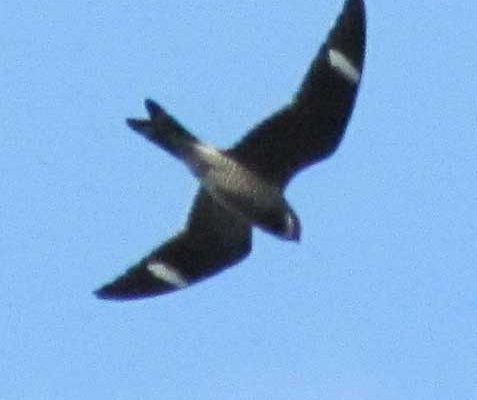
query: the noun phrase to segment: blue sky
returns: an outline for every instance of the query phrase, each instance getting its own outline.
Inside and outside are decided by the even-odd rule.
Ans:
[[[477,138],[476,66],[477,6],[472,2],[412,1],[368,2],[368,50],[364,76],[353,118],[340,149],[332,158],[301,173],[286,192],[303,223],[301,244],[288,243],[255,231],[253,254],[241,264],[216,277],[181,292],[144,301],[121,303],[99,301],[90,293],[181,228],[197,185],[183,165],[126,128],[125,117],[144,115],[143,98],[153,97],[205,141],[225,148],[290,98],[341,8],[342,1],[176,1],[22,2],[3,0],[0,9],[0,149],[0,283],[0,399],[5,400],[32,399],[276,399],[477,399]]]

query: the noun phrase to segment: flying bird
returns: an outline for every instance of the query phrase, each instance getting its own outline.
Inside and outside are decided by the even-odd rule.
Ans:
[[[251,251],[252,228],[257,227],[284,240],[299,241],[301,231],[298,217],[284,197],[285,188],[292,177],[302,169],[330,156],[339,145],[352,112],[363,69],[366,37],[366,20],[363,0],[346,0],[342,11],[310,67],[299,89],[288,104],[252,129],[234,146],[225,150],[219,150],[201,142],[153,100],[146,100],[145,105],[149,115],[149,119],[127,119],[128,126],[184,162],[201,183],[185,227],[176,235],[154,250],[116,279],[97,290],[95,294],[101,299],[127,300],[159,295],[183,288],[218,273],[244,259]]]

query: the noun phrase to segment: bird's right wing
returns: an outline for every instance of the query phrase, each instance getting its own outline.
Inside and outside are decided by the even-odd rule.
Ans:
[[[336,149],[340,142],[352,111],[364,64],[366,29],[365,9],[363,0],[347,0],[342,12],[310,67],[299,90],[291,103],[252,129],[241,141],[228,151],[228,154],[270,182],[284,187],[291,177],[301,169],[328,156]]]
[[[94,293],[100,298],[116,300],[127,300],[159,295],[183,288],[217,273],[236,263],[249,254],[251,247],[251,226],[224,208],[213,199],[205,189],[201,188],[195,199],[186,227],[176,236],[170,239],[112,282],[103,286]]]

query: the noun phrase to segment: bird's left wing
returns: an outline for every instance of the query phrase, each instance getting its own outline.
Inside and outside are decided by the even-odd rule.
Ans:
[[[118,300],[127,300],[159,295],[183,288],[217,273],[241,260],[251,251],[251,227],[232,213],[225,209],[212,198],[205,189],[201,188],[195,199],[186,227],[177,235],[167,241],[112,282],[104,286],[94,293],[100,298]]]
[[[340,142],[352,111],[364,63],[366,30],[365,8],[363,0],[347,0],[342,12],[310,67],[300,88],[291,103],[255,127],[237,144],[226,152],[227,153],[270,182],[284,187],[291,177],[301,169],[330,155],[337,147]]]

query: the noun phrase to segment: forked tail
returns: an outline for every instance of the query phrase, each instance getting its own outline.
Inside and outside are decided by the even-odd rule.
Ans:
[[[151,119],[135,119],[131,118],[126,120],[129,127],[142,135],[152,142],[158,145],[171,153],[175,156],[182,159],[187,158],[193,150],[195,144],[200,142],[189,132],[173,117],[166,113],[164,109],[151,99],[146,99],[145,106]]]

